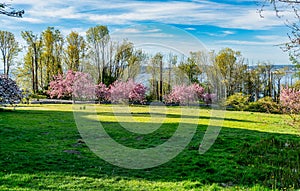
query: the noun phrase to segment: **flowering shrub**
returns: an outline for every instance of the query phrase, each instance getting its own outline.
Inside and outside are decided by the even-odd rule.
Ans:
[[[53,97],[60,98],[71,98],[71,97],[73,90],[72,85],[73,87],[74,79],[75,75],[74,74],[72,70],[68,71],[65,77],[61,74],[58,75],[54,77],[54,80],[50,82],[49,86],[49,90],[48,93],[51,98],[55,98]]]
[[[101,82],[100,84],[96,85],[96,91],[95,89],[96,97],[97,97],[99,101],[108,101],[110,97],[109,89],[106,85]]]
[[[75,72],[74,82],[73,87],[73,98],[78,99],[82,99],[86,100],[90,99],[95,100],[96,98],[96,86],[95,86],[91,77],[89,74],[80,72]]]
[[[207,105],[213,103],[215,101],[216,101],[217,96],[216,95],[216,94],[205,93],[203,96],[203,100]]]
[[[54,97],[58,98],[72,98],[72,97],[77,99],[91,99],[95,97],[95,86],[92,81],[91,77],[88,74],[80,72],[74,72],[70,70],[69,70],[64,77],[62,74],[60,74],[54,78],[54,80],[50,82],[50,85],[48,93],[52,99]]]
[[[290,88],[286,87],[288,88],[282,88],[280,96],[280,102],[283,108],[283,112],[289,114],[295,122],[296,121],[300,121],[299,117],[300,111],[300,90],[292,89],[294,88]]]
[[[189,86],[185,85],[174,86],[174,87],[171,92],[171,93],[164,96],[164,99],[166,103],[172,103],[181,104],[186,105],[184,104],[198,103],[198,101],[202,98],[203,98],[204,89],[198,84],[197,85],[196,83]]]
[[[133,102],[143,103],[145,102],[145,98],[146,88],[145,86],[139,83],[136,83],[132,80],[130,80],[126,82],[119,81],[115,81],[111,86],[110,84],[109,94],[110,92],[110,101],[114,103],[125,103],[130,102],[135,103]]]
[[[14,104],[19,102],[22,98],[22,93],[18,87],[15,81],[3,75],[0,75],[0,104]]]

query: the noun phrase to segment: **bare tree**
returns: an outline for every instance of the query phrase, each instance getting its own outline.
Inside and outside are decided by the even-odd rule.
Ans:
[[[286,24],[291,30],[292,31],[288,34],[289,40],[290,41],[285,43],[280,47],[284,50],[282,51],[288,52],[290,56],[290,60],[299,68],[300,68],[300,61],[299,63],[300,55],[300,24],[299,26],[300,20],[300,13],[299,15],[300,7],[300,0],[265,0],[261,7],[258,11],[263,18],[264,14],[263,13],[267,6],[272,6],[275,12],[277,17],[281,17],[285,15],[285,13],[287,13],[294,12],[296,20],[290,21],[292,20],[286,20]]]
[[[4,75],[7,76],[8,76],[10,71],[10,67],[13,63],[13,60],[18,54],[21,50],[18,43],[15,39],[15,37],[13,33],[6,31],[0,31],[0,50],[2,55],[2,59],[4,66]]]

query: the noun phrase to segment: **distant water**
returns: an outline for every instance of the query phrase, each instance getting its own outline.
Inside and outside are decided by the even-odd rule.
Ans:
[[[290,65],[278,64],[272,66],[272,71],[281,70],[285,70],[286,74],[282,79],[281,82],[282,85],[289,85],[289,86],[293,85],[296,81],[300,80],[300,78],[295,75],[297,71],[297,69],[294,65]],[[258,67],[255,65],[252,66],[249,66],[250,69],[254,69]]]

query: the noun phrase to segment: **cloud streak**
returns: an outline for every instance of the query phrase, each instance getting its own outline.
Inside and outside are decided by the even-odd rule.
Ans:
[[[15,4],[25,5],[30,8],[26,12],[25,16],[31,19],[24,19],[25,22],[36,23],[43,21],[46,23],[58,23],[64,19],[78,19],[85,20],[86,22],[109,25],[125,25],[148,21],[172,24],[200,25],[207,24],[214,25],[219,27],[249,29],[264,29],[276,26],[279,26],[283,24],[281,20],[276,18],[271,10],[264,13],[264,19],[262,19],[256,11],[257,7],[254,3],[253,6],[239,4],[235,5],[204,0],[200,1],[139,1],[129,0],[125,2],[116,0],[106,1],[100,0],[74,1],[70,0],[60,1],[54,0],[48,1],[30,0],[25,2],[20,0],[14,0]]]

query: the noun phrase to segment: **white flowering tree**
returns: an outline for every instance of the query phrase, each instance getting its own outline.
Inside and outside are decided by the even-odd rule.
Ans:
[[[0,75],[0,105],[9,104],[11,104],[12,105],[20,102],[22,98],[22,92],[17,85],[16,82],[9,78],[3,75]]]

